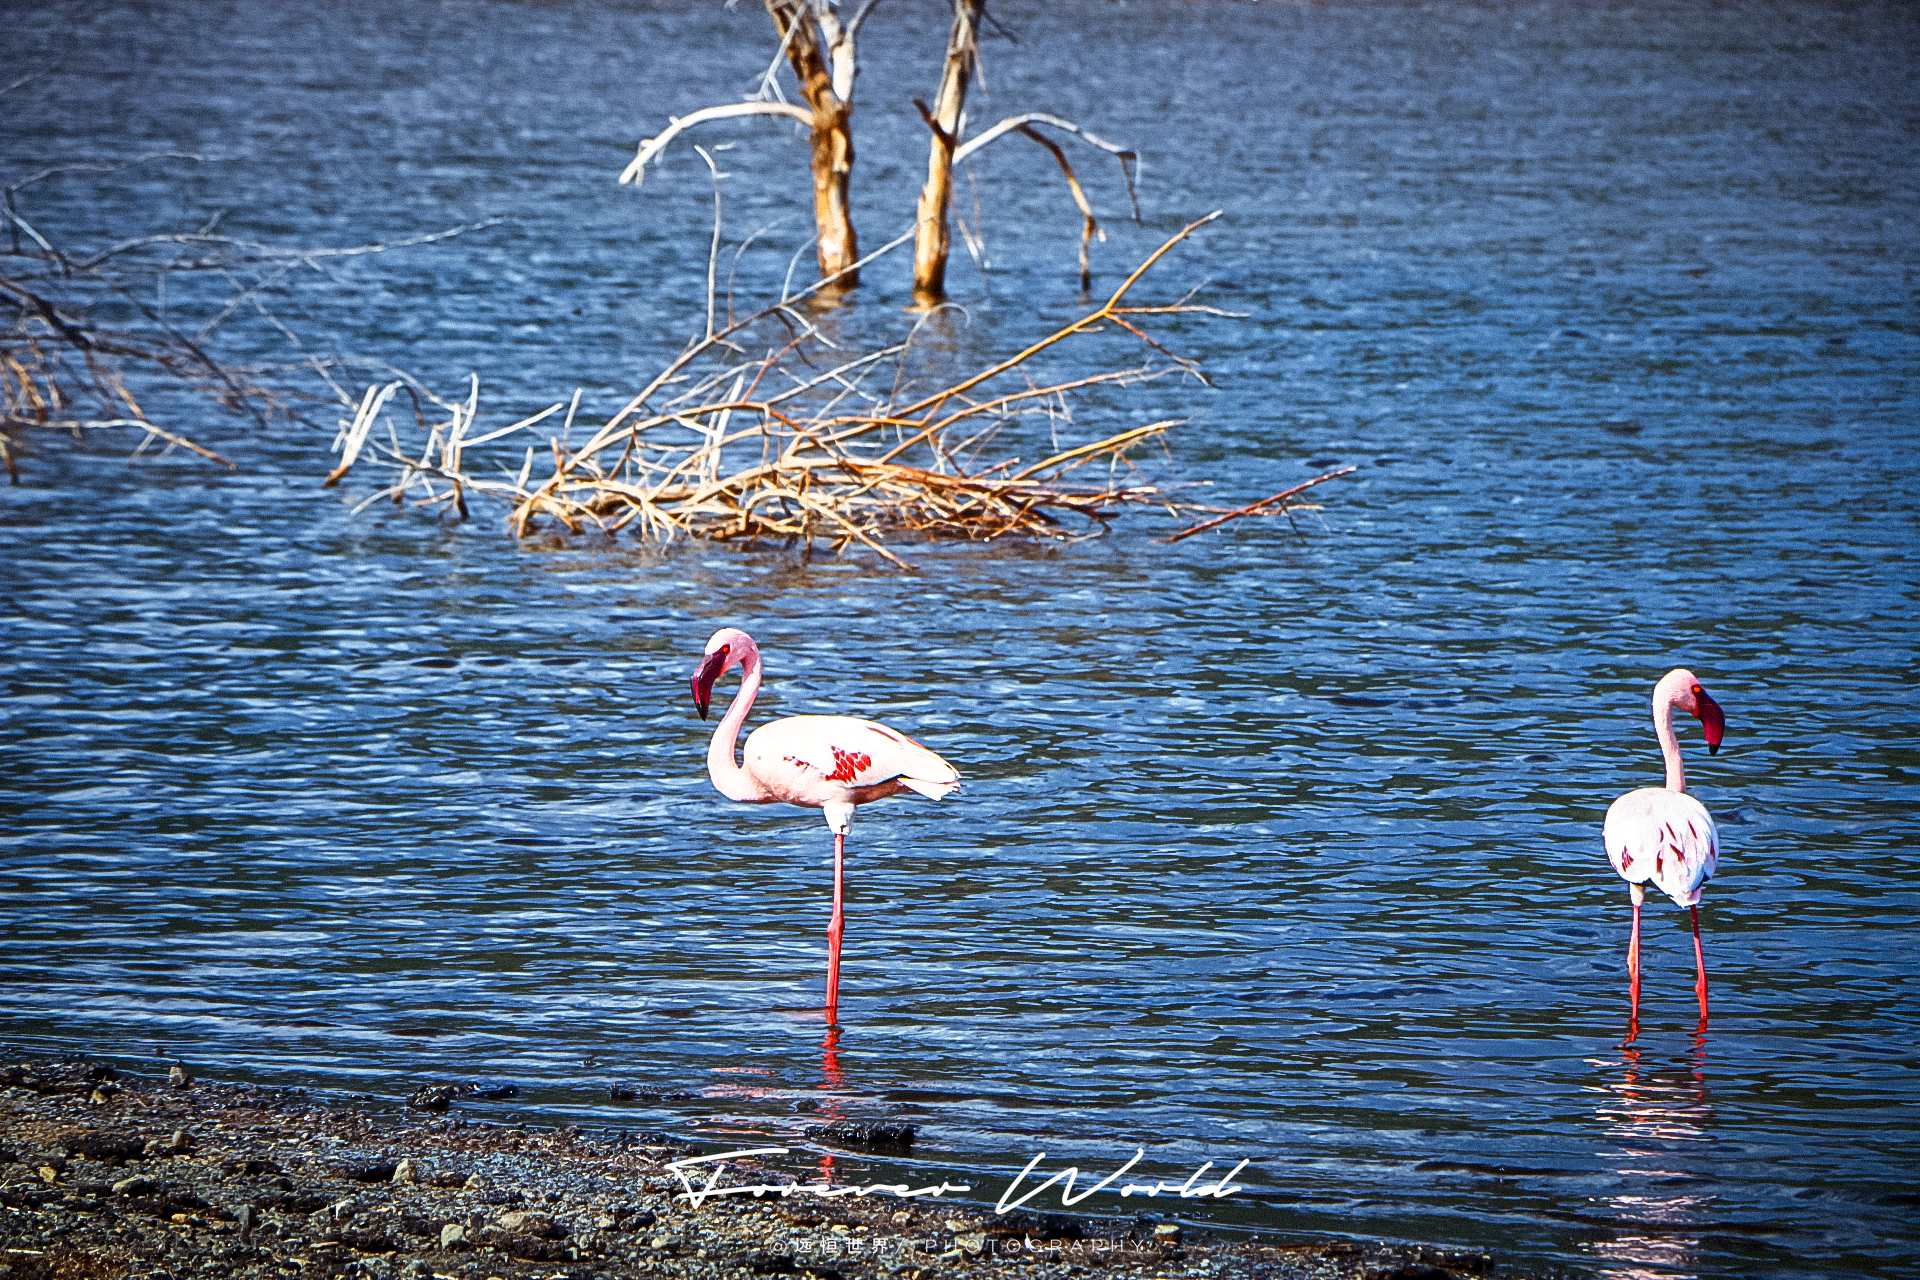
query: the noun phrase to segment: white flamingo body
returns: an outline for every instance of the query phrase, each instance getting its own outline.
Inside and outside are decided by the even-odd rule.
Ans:
[[[1718,866],[1717,832],[1706,807],[1685,792],[1684,764],[1672,721],[1676,709],[1699,717],[1711,753],[1716,753],[1724,733],[1725,715],[1689,670],[1676,668],[1657,682],[1652,699],[1653,719],[1666,770],[1665,787],[1639,788],[1620,797],[1610,806],[1602,829],[1610,865],[1630,886],[1633,914],[1627,958],[1631,1008],[1628,1040],[1636,1033],[1640,983],[1640,914],[1649,882],[1690,911],[1693,929],[1697,975],[1695,984],[1703,1027],[1708,1015],[1708,986],[1697,911],[1703,890]]]
[[[781,802],[829,810],[829,826],[836,811],[910,790],[936,801],[958,788],[958,774],[952,765],[914,740],[877,722],[853,717],[808,715],[783,718],[758,727],[748,736],[742,752],[743,769],[762,790],[764,802]]]
[[[1619,797],[1608,809],[1602,833],[1610,862],[1621,877],[1632,885],[1652,884],[1680,906],[1692,908],[1700,902],[1704,885],[1712,878],[1718,862],[1717,830],[1705,806],[1691,795],[1662,788],[1640,788]]]
[[[749,803],[784,803],[821,809],[834,837],[834,895],[829,927],[829,959],[825,1010],[830,1021],[836,1016],[843,924],[843,877],[845,841],[856,806],[909,790],[936,801],[959,788],[959,772],[940,756],[905,735],[868,719],[836,716],[795,716],[768,722],[748,736],[741,761],[734,758],[737,739],[761,685],[762,675],[757,645],[745,631],[724,627],[712,636],[691,684],[695,703],[704,719],[714,682],[735,664],[742,668],[742,684],[709,741],[708,771],[715,788],[733,800]]]

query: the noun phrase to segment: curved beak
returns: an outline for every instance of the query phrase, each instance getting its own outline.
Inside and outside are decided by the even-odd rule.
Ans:
[[[693,700],[703,720],[708,717],[713,685],[726,668],[728,656],[728,646],[723,645],[711,653],[707,654],[691,678],[691,688]]]
[[[1725,715],[1723,709],[1701,688],[1695,692],[1696,712],[1702,724],[1710,755],[1716,754],[1723,739],[1725,731]]]

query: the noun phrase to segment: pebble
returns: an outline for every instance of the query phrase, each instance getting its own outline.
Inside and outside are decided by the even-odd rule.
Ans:
[[[176,1088],[185,1087],[192,1081],[182,1065],[176,1064],[170,1068],[168,1075],[169,1085]]]
[[[411,1183],[419,1180],[423,1171],[419,1170],[411,1158],[404,1158],[397,1163],[391,1177],[391,1182],[400,1184]]]
[[[500,1215],[495,1224],[504,1231],[550,1239],[564,1236],[567,1231],[551,1216],[542,1212],[527,1210],[516,1210]]]
[[[133,1176],[121,1180],[112,1184],[112,1193],[118,1195],[138,1196],[155,1194],[161,1190],[161,1185],[157,1180],[143,1176]]]

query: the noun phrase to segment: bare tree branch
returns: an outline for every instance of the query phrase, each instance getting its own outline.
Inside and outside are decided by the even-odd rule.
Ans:
[[[639,184],[644,178],[645,169],[681,131],[692,126],[714,120],[752,115],[783,115],[811,126],[814,120],[814,114],[805,108],[789,103],[752,100],[703,108],[683,117],[672,119],[669,127],[657,136],[643,141],[634,160],[630,162],[619,178],[621,184]]]
[[[1027,125],[1018,126],[1019,131],[1050,151],[1061,167],[1073,197],[1084,218],[1083,232],[1079,250],[1079,261],[1082,290],[1090,290],[1091,278],[1089,255],[1089,241],[1096,235],[1105,243],[1105,233],[1099,227],[1089,202],[1075,175],[1063,149],[1057,144]]]
[[[846,25],[847,33],[849,40],[857,38],[859,30],[875,7],[879,4],[882,0],[865,0]]]
[[[1352,473],[1357,468],[1348,466],[1321,475],[1269,497],[1206,521],[1194,525],[1166,538],[1155,541],[1171,544],[1218,526],[1236,518],[1262,513],[1270,504],[1279,503],[1284,513],[1286,499],[1302,491],[1326,481]]]
[[[954,152],[953,161],[958,164],[1007,133],[1035,124],[1044,124],[1067,132],[1090,144],[1117,156],[1122,168],[1137,223],[1141,220],[1135,187],[1135,172],[1138,166],[1138,153],[1100,138],[1073,122],[1047,113],[1031,112],[1007,117],[963,144]]]

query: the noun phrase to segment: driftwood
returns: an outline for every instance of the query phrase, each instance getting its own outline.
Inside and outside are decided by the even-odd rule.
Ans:
[[[686,537],[822,544],[835,553],[862,546],[899,568],[910,567],[887,542],[898,535],[977,541],[1013,536],[1060,538],[1096,531],[1121,508],[1144,504],[1180,507],[1132,467],[1129,452],[1156,441],[1179,420],[1155,421],[1068,446],[1053,444],[1034,462],[1013,455],[988,462],[982,456],[1002,431],[1036,413],[1060,422],[1068,395],[1092,386],[1124,386],[1197,369],[1139,329],[1148,316],[1227,313],[1185,302],[1130,306],[1128,297],[1145,274],[1216,213],[1189,225],[1157,249],[1102,304],[1037,342],[965,377],[927,391],[909,391],[901,376],[914,336],[858,355],[832,349],[788,298],[696,340],[576,448],[570,444],[580,393],[497,430],[478,431],[479,381],[473,377],[464,400],[432,400],[447,416],[417,425],[424,438],[403,446],[400,427],[378,421],[402,384],[369,387],[335,439],[342,459],[326,482],[333,485],[361,458],[389,468],[394,477],[359,505],[387,500],[466,513],[470,496],[502,501],[510,530],[524,536],[546,519],[573,533],[623,531],[660,544]],[[1006,386],[1036,358],[1070,339],[1119,327],[1140,335],[1161,360],[1052,381]],[[530,429],[566,410],[561,429],[541,446],[526,446],[516,469],[483,470],[468,459],[480,446]],[[781,336],[756,358],[742,358],[744,343],[773,326]],[[1088,481],[1085,468],[1104,463],[1105,476]]]
[[[1231,520],[1247,516],[1271,514],[1266,509],[1278,503],[1278,511],[1283,515],[1289,511],[1287,499],[1318,484],[1353,473],[1357,468],[1349,466],[1328,472],[1251,504],[1219,515],[1215,518],[1197,523],[1173,535],[1155,541],[1170,544],[1212,529]]]
[[[187,390],[263,427],[274,416],[293,417],[292,400],[269,376],[287,369],[246,366],[220,358],[219,339],[243,317],[263,322],[294,344],[300,359],[294,367],[318,373],[331,384],[330,367],[341,362],[313,357],[267,307],[262,295],[299,269],[318,269],[324,261],[440,241],[500,221],[495,219],[391,242],[342,247],[279,246],[217,234],[218,215],[198,230],[130,236],[87,251],[67,251],[45,225],[29,221],[20,209],[20,193],[49,178],[69,173],[114,173],[136,165],[204,159],[186,152],[154,152],[117,164],[73,163],[44,168],[0,189],[0,218],[8,232],[0,253],[0,306],[12,303],[13,315],[0,321],[0,460],[18,484],[18,455],[28,432],[59,432],[78,438],[92,431],[139,431],[133,458],[159,444],[163,453],[180,448],[233,470],[236,465],[212,449],[156,422],[139,401]],[[129,320],[106,325],[94,317],[106,304],[134,314]]]
[[[13,304],[16,313],[0,332],[0,456],[12,484],[20,482],[18,458],[25,434],[36,429],[63,432],[80,439],[86,431],[131,428],[144,432],[131,454],[137,457],[158,440],[168,450],[178,446],[232,470],[234,464],[212,450],[151,422],[127,384],[134,368],[160,373],[170,383],[201,393],[224,408],[263,421],[278,399],[244,372],[224,366],[205,349],[212,326],[190,336],[172,325],[148,303],[153,270],[129,265],[122,258],[148,241],[125,242],[85,255],[68,254],[20,213],[17,194],[38,182],[68,172],[111,173],[133,165],[162,160],[201,159],[189,153],[162,152],[114,165],[81,163],[48,167],[10,184],[0,196],[9,238],[0,271],[0,297]],[[110,301],[129,304],[146,323],[107,326],[92,319],[93,308]],[[180,264],[179,271],[199,270],[198,264]]]

